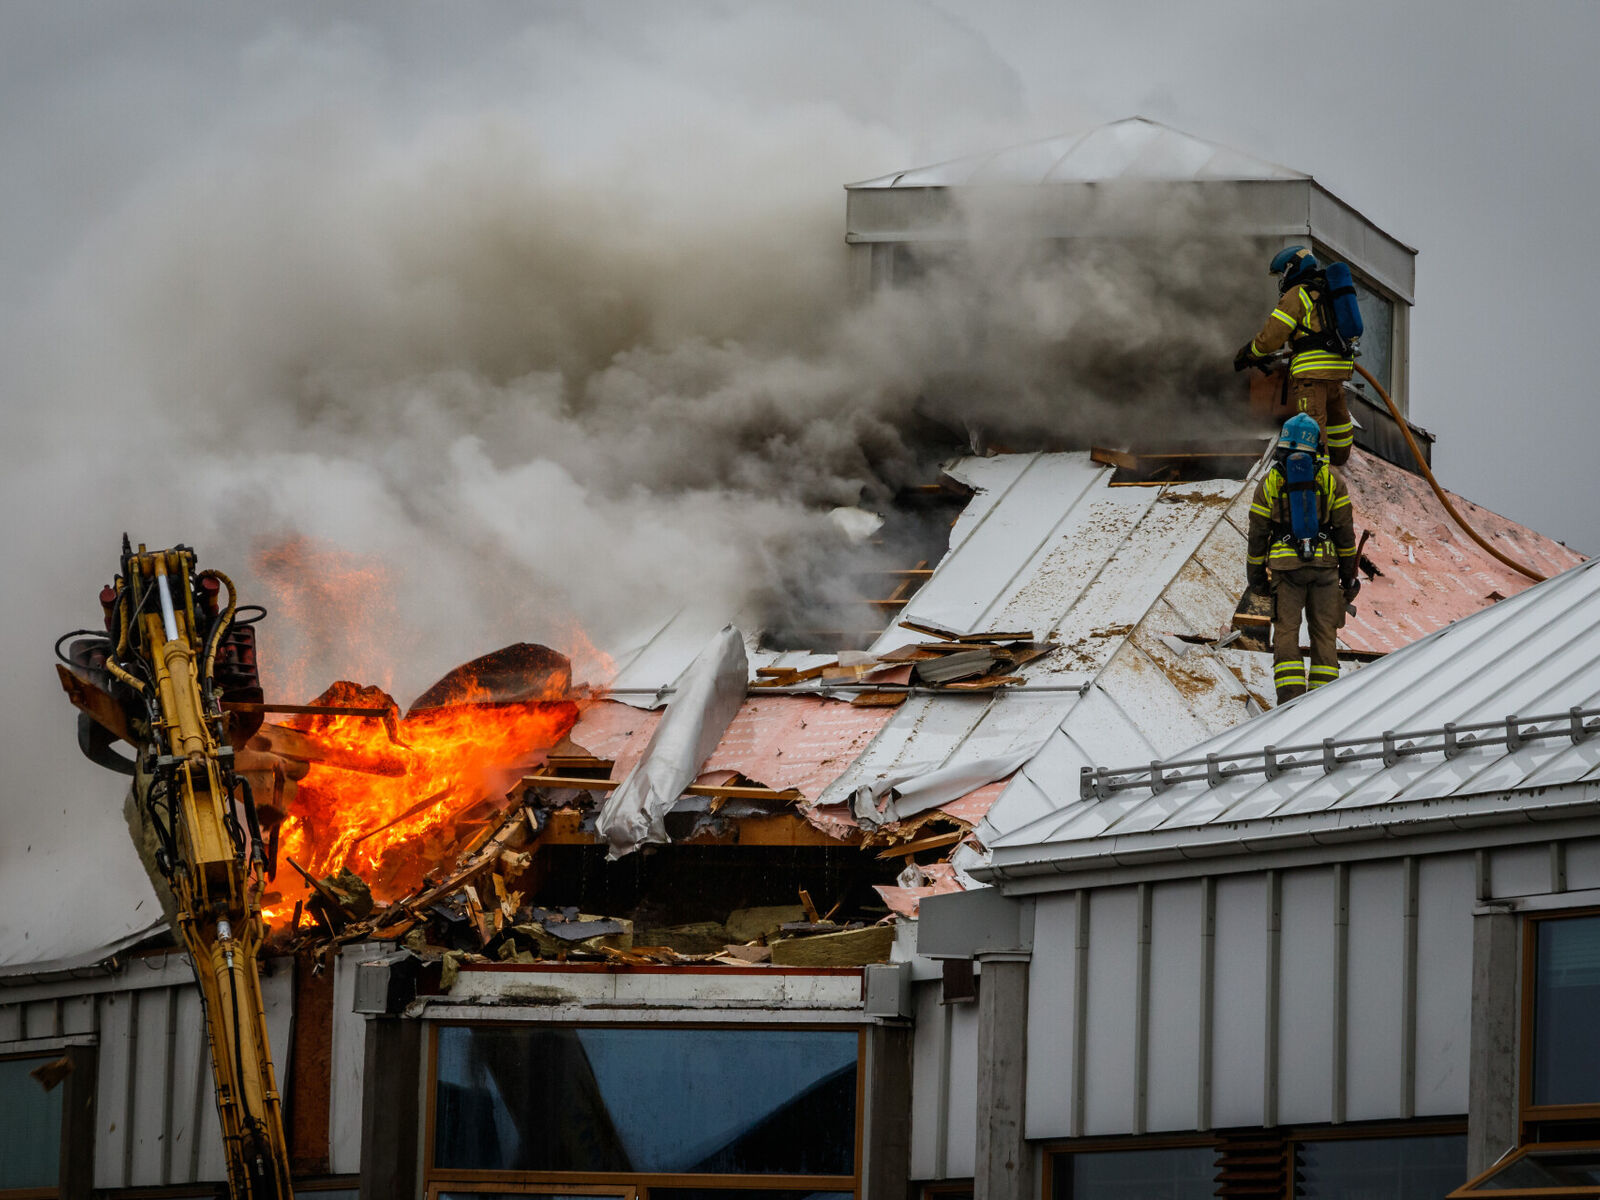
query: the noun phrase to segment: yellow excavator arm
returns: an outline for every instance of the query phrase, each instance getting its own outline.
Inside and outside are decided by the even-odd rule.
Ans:
[[[120,575],[101,594],[106,631],[81,631],[57,670],[80,714],[79,743],[94,760],[130,775],[147,837],[154,842],[154,865],[167,886],[174,929],[189,952],[202,998],[231,1194],[235,1200],[290,1200],[292,1192],[280,1102],[271,1061],[257,963],[264,929],[259,905],[267,857],[248,782],[233,770],[234,751],[253,731],[250,720],[223,711],[224,699],[261,699],[255,672],[253,630],[240,617],[232,583],[218,571],[197,571],[193,549],[182,546],[162,551],[133,550],[124,536]],[[116,739],[131,743],[136,755],[131,761],[112,748]]]

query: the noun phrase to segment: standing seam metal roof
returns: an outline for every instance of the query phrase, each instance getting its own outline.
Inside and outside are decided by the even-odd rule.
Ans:
[[[1013,830],[992,846],[998,870],[1030,862],[1101,856],[1130,854],[1180,839],[1207,840],[1197,832],[1209,827],[1322,816],[1322,826],[1348,833],[1367,825],[1393,825],[1397,810],[1410,809],[1416,819],[1431,805],[1481,815],[1505,810],[1512,791],[1516,813],[1562,809],[1576,802],[1569,785],[1584,785],[1577,800],[1588,804],[1600,778],[1600,737],[1551,737],[1516,746],[1501,743],[1466,747],[1453,758],[1431,752],[1404,755],[1388,766],[1382,759],[1288,770],[1269,780],[1260,774],[1168,786],[1158,793],[1138,787],[1099,800],[1074,797],[1058,810]],[[1539,716],[1600,705],[1600,564],[1592,560],[1415,642],[1351,676],[1181,753],[1184,759],[1216,755],[1253,755],[1268,746],[1317,745],[1325,738],[1344,739],[1441,728],[1447,723],[1500,722],[1512,715]]]

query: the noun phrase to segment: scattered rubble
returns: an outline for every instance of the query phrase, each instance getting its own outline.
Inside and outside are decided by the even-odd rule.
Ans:
[[[971,838],[973,825],[936,809],[873,829],[811,825],[799,788],[773,788],[733,770],[702,771],[678,788],[660,820],[672,843],[672,858],[737,850],[726,866],[706,869],[685,896],[681,882],[651,882],[661,871],[646,845],[620,865],[602,862],[607,843],[597,824],[622,781],[615,761],[595,755],[565,733],[518,774],[501,797],[460,811],[455,846],[404,894],[392,899],[350,864],[323,876],[285,854],[305,891],[288,914],[283,892],[268,893],[275,948],[319,956],[355,941],[390,942],[437,966],[443,987],[463,963],[595,962],[618,965],[851,966],[888,959],[897,919],[913,916],[921,896],[962,887],[946,858]],[[443,713],[452,705],[551,704],[548,682],[563,666],[521,646],[477,661],[478,677],[444,680],[404,716],[383,693],[344,685],[323,701],[360,702],[386,717],[384,731],[356,752],[326,736],[325,722],[263,727],[252,769],[286,809],[307,769],[318,764],[389,778],[414,754],[404,736],[418,715]],[[925,639],[878,656],[849,651],[807,668],[759,668],[753,689],[878,705],[900,704],[914,690],[989,692],[1026,683],[1019,669],[1056,649],[1025,631],[962,634],[931,623],[902,623]],[[518,689],[519,663],[538,666],[539,690]],[[769,867],[755,862],[762,853],[784,856]],[[819,883],[829,890],[824,905],[811,899]],[[759,879],[740,883],[736,862]],[[788,884],[793,903],[771,892]],[[384,860],[387,880],[403,878]]]

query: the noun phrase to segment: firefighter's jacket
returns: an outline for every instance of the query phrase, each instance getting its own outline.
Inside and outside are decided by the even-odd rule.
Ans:
[[[1258,359],[1277,352],[1287,343],[1293,354],[1290,370],[1293,376],[1311,379],[1345,380],[1351,378],[1354,360],[1324,347],[1323,323],[1315,301],[1319,294],[1316,289],[1302,285],[1292,287],[1285,292],[1250,345],[1251,352]]]
[[[1253,568],[1264,565],[1279,573],[1305,566],[1337,567],[1344,579],[1355,574],[1357,553],[1352,506],[1344,481],[1322,460],[1312,485],[1317,497],[1320,535],[1312,544],[1310,558],[1302,558],[1292,536],[1287,481],[1280,464],[1275,462],[1257,485],[1250,508],[1247,562]]]

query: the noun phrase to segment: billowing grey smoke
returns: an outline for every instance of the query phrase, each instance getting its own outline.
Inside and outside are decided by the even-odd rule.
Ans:
[[[880,563],[849,548],[828,509],[849,504],[885,512],[902,486],[933,480],[940,458],[972,446],[1020,448],[1140,439],[1211,424],[1203,406],[1267,296],[1255,256],[1205,241],[1210,215],[1162,206],[1146,214],[1155,236],[1140,244],[1040,244],[976,200],[951,214],[964,248],[905,252],[902,287],[868,297],[850,295],[840,183],[933,156],[849,112],[848,87],[832,105],[811,102],[815,78],[751,65],[749,87],[780,98],[744,108],[664,89],[619,120],[629,135],[573,150],[573,131],[493,98],[395,128],[349,100],[379,75],[369,48],[344,33],[305,46],[286,36],[250,48],[248,71],[280,71],[317,104],[263,103],[212,131],[104,213],[42,288],[5,297],[8,420],[3,486],[14,551],[0,587],[10,674],[0,693],[6,771],[0,861],[19,862],[34,842],[70,856],[79,813],[115,811],[116,782],[71,759],[72,716],[48,674],[48,634],[92,621],[123,529],[154,546],[187,542],[275,612],[261,629],[269,695],[303,701],[338,676],[380,684],[405,700],[456,663],[511,640],[545,641],[567,650],[616,645],[684,607],[720,620],[805,622],[818,606],[860,599],[850,573]],[[905,93],[918,106],[958,67],[984,145],[1002,142],[1014,81],[959,29],[947,29],[904,68],[926,75]],[[533,56],[578,107],[617,79],[654,69],[635,46],[575,69],[543,30]],[[751,27],[733,41],[766,47],[771,30]],[[660,24],[645,39],[690,35]]]
[[[73,354],[53,365],[93,438],[86,458],[162,520],[142,537],[189,540],[246,585],[323,587],[291,560],[260,582],[249,565],[283,538],[333,543],[388,571],[394,640],[364,647],[367,661],[344,661],[326,634],[371,622],[372,613],[340,610],[337,587],[293,628],[265,625],[269,673],[305,658],[295,638],[320,648],[318,665],[413,690],[457,661],[515,637],[559,640],[572,624],[603,646],[689,606],[748,619],[752,597],[790,594],[793,579],[824,580],[843,543],[826,510],[844,504],[884,510],[901,487],[933,478],[938,458],[971,444],[1017,448],[1178,437],[1212,428],[1215,413],[1197,415],[1233,345],[1248,333],[1238,302],[1246,254],[1219,255],[1192,211],[1152,209],[1142,242],[1045,243],[988,228],[981,196],[951,218],[959,249],[910,250],[901,287],[863,298],[848,292],[836,192],[703,193],[674,203],[550,172],[532,135],[491,123],[454,129],[400,157],[315,141],[295,157],[250,157],[174,183],[104,234],[75,300]]]

